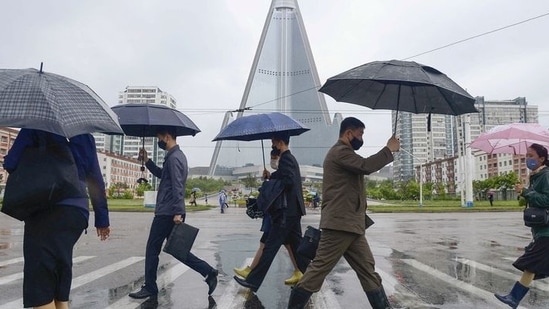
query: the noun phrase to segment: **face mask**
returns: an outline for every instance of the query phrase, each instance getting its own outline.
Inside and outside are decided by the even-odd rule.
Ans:
[[[354,138],[350,141],[350,143],[352,147],[355,151],[360,149],[363,144],[363,141],[356,138],[356,137],[352,137]]]
[[[270,164],[271,168],[275,170],[278,169],[278,160],[276,159],[271,159],[271,160]]]
[[[157,143],[159,148],[163,150],[166,150],[167,144],[165,141],[161,140],[160,139]]]
[[[531,170],[535,170],[538,166],[538,160],[534,158],[527,158],[526,161],[527,168]]]

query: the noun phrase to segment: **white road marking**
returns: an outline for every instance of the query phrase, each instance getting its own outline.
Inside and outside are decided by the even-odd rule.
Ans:
[[[83,285],[93,281],[101,277],[105,276],[114,272],[120,269],[140,261],[144,259],[144,257],[131,257],[126,259],[110,265],[89,273],[80,276],[76,278],[73,278],[71,290],[75,289]],[[1,304],[0,309],[4,309],[23,308],[23,299],[21,298],[2,305]]]
[[[452,277],[444,273],[429,266],[412,259],[402,259],[401,261],[409,265],[434,277],[446,283],[454,286],[460,289],[476,296],[483,299],[489,303],[495,307],[493,308],[498,308],[502,306],[502,303],[497,300],[492,293],[476,287],[472,285]],[[520,306],[517,308],[525,309],[524,307]]]
[[[158,277],[157,281],[164,282],[165,285],[174,281],[188,270],[189,270],[189,267],[176,260],[174,260],[176,264]],[[130,298],[129,296],[125,296],[121,298],[121,299],[107,307],[104,309],[134,309],[139,307],[141,303],[147,300],[145,299],[139,300]]]
[[[240,308],[245,301],[246,293],[242,294],[243,293],[238,293],[240,286],[235,280],[231,279],[219,301],[216,301],[217,305],[216,309],[225,309]],[[250,265],[254,258],[247,258],[242,266]],[[234,301],[237,299],[238,297],[238,301]]]
[[[23,272],[18,272],[20,273],[15,273],[11,275],[0,277],[0,285],[2,285],[10,283],[17,280],[23,279]],[[81,256],[73,258],[73,263],[81,262],[95,257],[93,256]],[[14,259],[9,261],[13,261],[18,260],[15,262],[9,263],[11,264],[21,262],[23,261],[23,258],[17,258],[19,259]]]
[[[520,271],[517,270],[517,273],[515,274],[498,269],[491,266],[486,265],[470,260],[463,258],[456,258],[456,262],[484,271],[492,273],[505,278],[517,281],[520,277]],[[549,291],[549,284],[545,282],[539,281],[532,281],[531,287],[546,291]]]

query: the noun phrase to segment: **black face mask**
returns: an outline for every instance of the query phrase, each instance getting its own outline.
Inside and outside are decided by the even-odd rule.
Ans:
[[[163,150],[166,150],[167,144],[165,141],[159,140],[157,143],[159,148]]]
[[[356,137],[352,137],[354,138],[350,141],[350,143],[352,147],[355,151],[360,149],[363,144],[363,141],[356,138]]]

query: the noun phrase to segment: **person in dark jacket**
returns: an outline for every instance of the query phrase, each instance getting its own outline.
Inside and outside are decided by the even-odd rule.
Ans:
[[[264,171],[264,178],[278,179],[283,182],[285,199],[287,204],[285,208],[281,208],[274,212],[270,212],[271,218],[271,225],[260,260],[257,265],[253,268],[245,279],[235,276],[233,277],[240,285],[250,289],[255,292],[259,289],[278,251],[283,244],[289,244],[296,261],[299,271],[304,272],[309,262],[306,258],[296,252],[302,237],[301,222],[301,217],[306,214],[303,198],[301,177],[298,163],[295,157],[291,153],[288,147],[290,137],[284,134],[276,135],[272,138],[272,146],[281,152],[277,172],[270,175],[268,171]]]
[[[549,276],[549,226],[537,226],[531,228],[533,240],[525,249],[525,253],[514,262],[513,266],[523,272],[520,280],[515,283],[510,293],[506,295],[498,294],[494,294],[497,299],[513,308],[517,308],[520,302],[529,291],[529,287],[533,280],[542,279]],[[528,207],[549,208],[549,171],[548,150],[540,144],[533,144],[527,149],[526,160],[527,168],[531,170],[528,188],[524,188],[522,184],[517,184],[515,188],[517,193],[526,199]]]
[[[75,160],[81,185],[82,192],[80,196],[68,197],[56,203],[52,209],[42,211],[25,220],[23,247],[24,262],[23,293],[23,299],[24,307],[45,308],[68,308],[68,303],[72,278],[73,247],[83,232],[88,226],[89,214],[89,199],[85,193],[87,188],[90,196],[95,216],[95,226],[100,240],[106,240],[110,234],[110,226],[104,182],[98,162],[94,137],[90,134],[84,134],[72,137],[68,140],[62,136],[40,130],[28,129],[21,129],[8,153],[4,158],[3,168],[10,172],[15,171],[25,148],[33,146],[35,140],[42,138],[50,140],[56,143],[67,143]]]
[[[292,290],[287,308],[296,309],[304,308],[312,294],[320,290],[325,278],[343,256],[357,275],[361,285],[373,309],[382,309],[391,308],[383,287],[380,276],[375,270],[375,261],[367,240],[365,236],[366,222],[366,193],[364,189],[364,176],[373,173],[393,161],[393,153],[400,150],[400,142],[394,135],[389,139],[386,145],[377,153],[367,158],[362,157],[355,152],[362,146],[365,125],[360,120],[353,117],[348,117],[341,122],[338,142],[328,152],[324,161],[323,187],[320,226],[322,232],[316,255],[301,279]]]
[[[156,282],[160,251],[163,243],[169,236],[175,224],[180,224],[185,221],[186,216],[184,199],[188,168],[186,158],[176,141],[176,133],[169,128],[163,128],[158,131],[157,135],[159,148],[167,151],[162,168],[158,167],[153,161],[149,159],[145,149],[140,149],[140,154],[146,162],[146,167],[152,174],[160,179],[156,202],[155,215],[152,223],[146,248],[145,261],[145,283],[138,292],[130,293],[130,297],[139,299],[151,297],[156,298],[159,289]],[[208,295],[212,294],[216,287],[218,271],[207,263],[189,252],[185,261],[180,261],[203,276],[208,286]]]

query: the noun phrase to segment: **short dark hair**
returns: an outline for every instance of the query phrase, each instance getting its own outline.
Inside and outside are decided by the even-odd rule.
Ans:
[[[290,141],[290,137],[288,133],[284,132],[275,132],[272,138],[275,140],[279,140],[283,142],[287,145],[289,145]]]
[[[363,122],[356,118],[352,117],[347,117],[341,122],[339,134],[340,138],[348,129],[353,130],[362,128],[366,128]]]
[[[159,134],[166,134],[170,135],[173,139],[176,139],[177,135],[177,131],[176,128],[167,126],[161,126],[156,129],[156,133]]]
[[[529,146],[529,147],[535,151],[539,157],[544,157],[545,159],[543,163],[544,165],[548,165],[549,163],[548,156],[548,152],[547,148],[539,144],[534,143]]]

